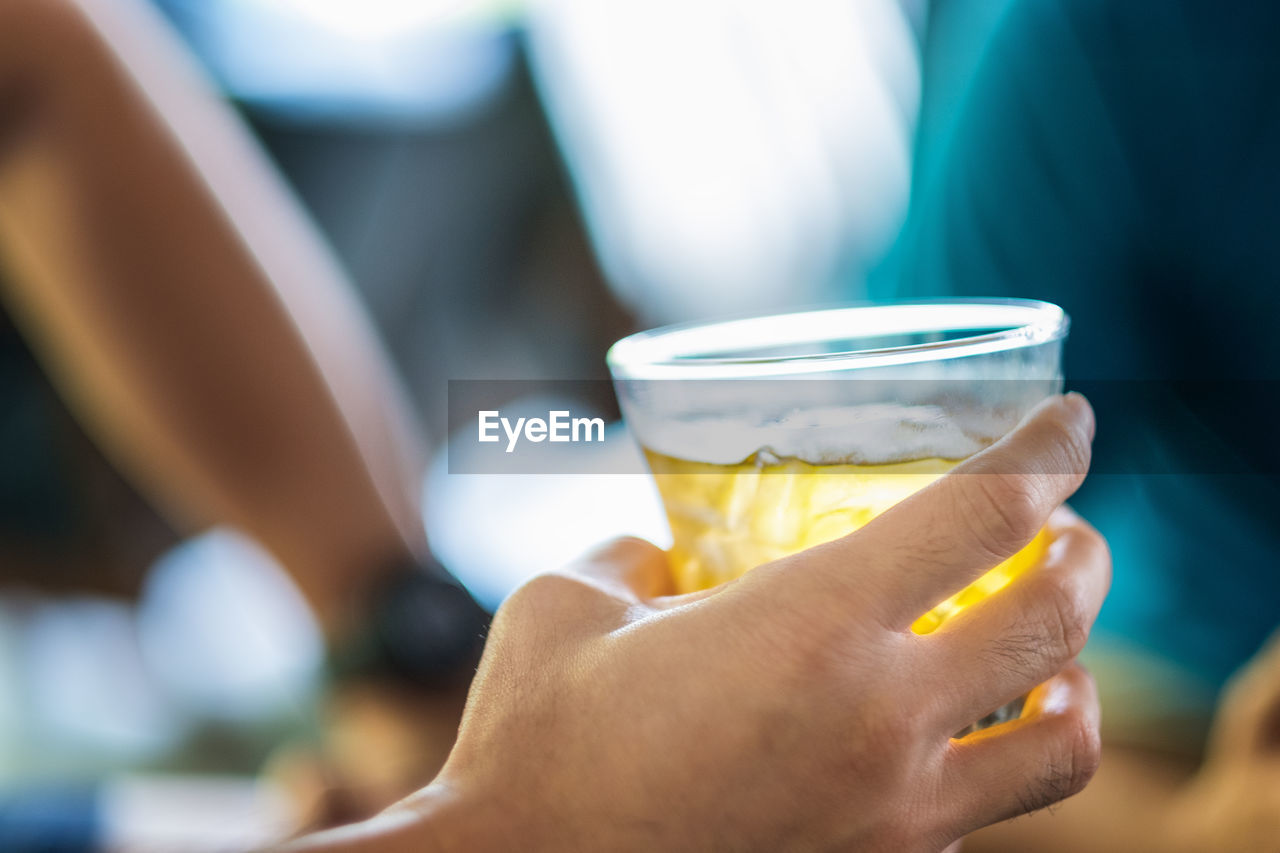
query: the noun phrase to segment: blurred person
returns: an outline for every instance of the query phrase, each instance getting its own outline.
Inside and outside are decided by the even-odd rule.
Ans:
[[[420,849],[429,838],[453,850],[512,845],[633,847],[712,843],[726,837],[767,849],[783,844],[935,849],[982,823],[1053,802],[1080,789],[1094,770],[1097,710],[1089,680],[1071,664],[1105,592],[1110,572],[1105,546],[1085,523],[1063,510],[1049,522],[1055,541],[1045,561],[1001,595],[923,641],[906,630],[917,614],[1024,545],[1079,484],[1087,467],[1093,415],[1078,397],[1050,401],[1017,432],[851,537],[772,565],[711,593],[669,598],[661,553],[636,542],[595,557],[581,575],[547,576],[513,597],[500,616],[448,770],[406,806],[365,827],[312,842],[318,848]],[[466,677],[477,631],[469,601],[447,579],[410,568],[428,559],[412,497],[414,443],[377,348],[333,264],[235,124],[194,80],[162,31],[142,8],[119,2],[4,0],[0,4],[0,76],[4,145],[0,168],[0,241],[13,274],[5,295],[63,389],[118,462],[185,526],[225,520],[249,531],[282,559],[338,647],[351,649],[350,672],[404,675],[422,685]],[[1022,720],[957,742],[949,736],[963,724],[1044,681]],[[758,780],[712,822],[720,780]],[[1011,652],[999,638],[1014,621],[1037,640]]]
[[[217,523],[237,526],[262,542],[287,569],[329,637],[334,667],[355,691],[339,690],[334,697],[387,736],[401,758],[376,769],[372,789],[348,810],[359,814],[428,779],[449,748],[467,682],[479,653],[486,616],[432,559],[421,528],[418,498],[423,452],[391,372],[341,271],[241,125],[203,83],[155,14],[139,3],[3,0],[0,11],[0,251],[6,265],[3,300],[65,399],[117,466],[183,531]],[[362,788],[362,766],[347,762],[354,788]],[[361,698],[388,690],[398,701],[370,703]],[[404,706],[413,726],[386,709]]]
[[[471,377],[607,379],[603,355],[613,341],[635,330],[630,316],[616,305],[597,268],[529,71],[525,5],[493,0],[375,0],[367,5],[286,0],[152,0],[170,19],[225,98],[233,102],[347,269],[433,445],[461,423],[446,423],[448,380]],[[615,407],[607,382],[582,387],[604,391],[582,401],[608,413]],[[561,332],[550,339],[544,333],[549,324]]]
[[[1052,815],[1006,824],[967,841],[966,850],[1280,850],[1280,771],[1275,754],[1280,716],[1280,649],[1264,652],[1228,681],[1280,623],[1280,486],[1276,443],[1280,258],[1272,230],[1280,183],[1280,129],[1273,106],[1280,91],[1280,9],[1273,4],[1222,5],[1195,0],[1140,4],[1078,0],[1012,0],[948,129],[936,124],[929,170],[919,178],[907,229],[885,281],[895,295],[1018,295],[1050,300],[1066,308],[1075,323],[1065,354],[1069,378],[1088,381],[1103,423],[1093,475],[1075,503],[1106,535],[1116,555],[1117,581],[1087,653],[1103,698],[1105,761],[1089,791]]]

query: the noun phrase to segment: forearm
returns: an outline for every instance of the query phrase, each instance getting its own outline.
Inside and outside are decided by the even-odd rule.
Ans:
[[[50,374],[92,432],[125,471],[182,524],[233,523],[257,536],[282,559],[328,624],[335,624],[374,563],[405,556],[423,546],[416,504],[418,450],[390,371],[337,265],[242,127],[201,82],[161,23],[143,5],[123,0],[0,0],[0,255],[7,268],[5,298]]]

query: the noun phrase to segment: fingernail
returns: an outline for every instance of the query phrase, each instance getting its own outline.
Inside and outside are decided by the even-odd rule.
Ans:
[[[1068,404],[1077,418],[1085,422],[1089,438],[1092,442],[1096,433],[1096,417],[1091,405],[1087,399],[1082,394],[1072,391],[1064,395],[1064,399]]]

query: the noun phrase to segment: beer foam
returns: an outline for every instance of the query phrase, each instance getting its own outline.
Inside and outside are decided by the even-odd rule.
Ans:
[[[674,458],[719,465],[738,464],[758,453],[799,460],[816,465],[840,463],[874,465],[930,458],[963,459],[981,450],[1010,427],[1000,428],[995,417],[961,418],[939,406],[870,404],[798,410],[763,422],[740,417],[707,417],[690,420],[672,419],[648,425],[639,439],[649,450]]]

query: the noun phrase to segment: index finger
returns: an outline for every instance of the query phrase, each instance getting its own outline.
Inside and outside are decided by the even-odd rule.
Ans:
[[[1077,490],[1088,470],[1095,419],[1087,401],[1077,393],[1049,398],[1029,414],[1019,426],[997,442],[847,536],[809,550],[803,584],[824,598],[844,592],[870,593],[880,609],[881,620],[894,629],[906,630],[915,619],[1027,545],[1046,521],[1051,512]]]

